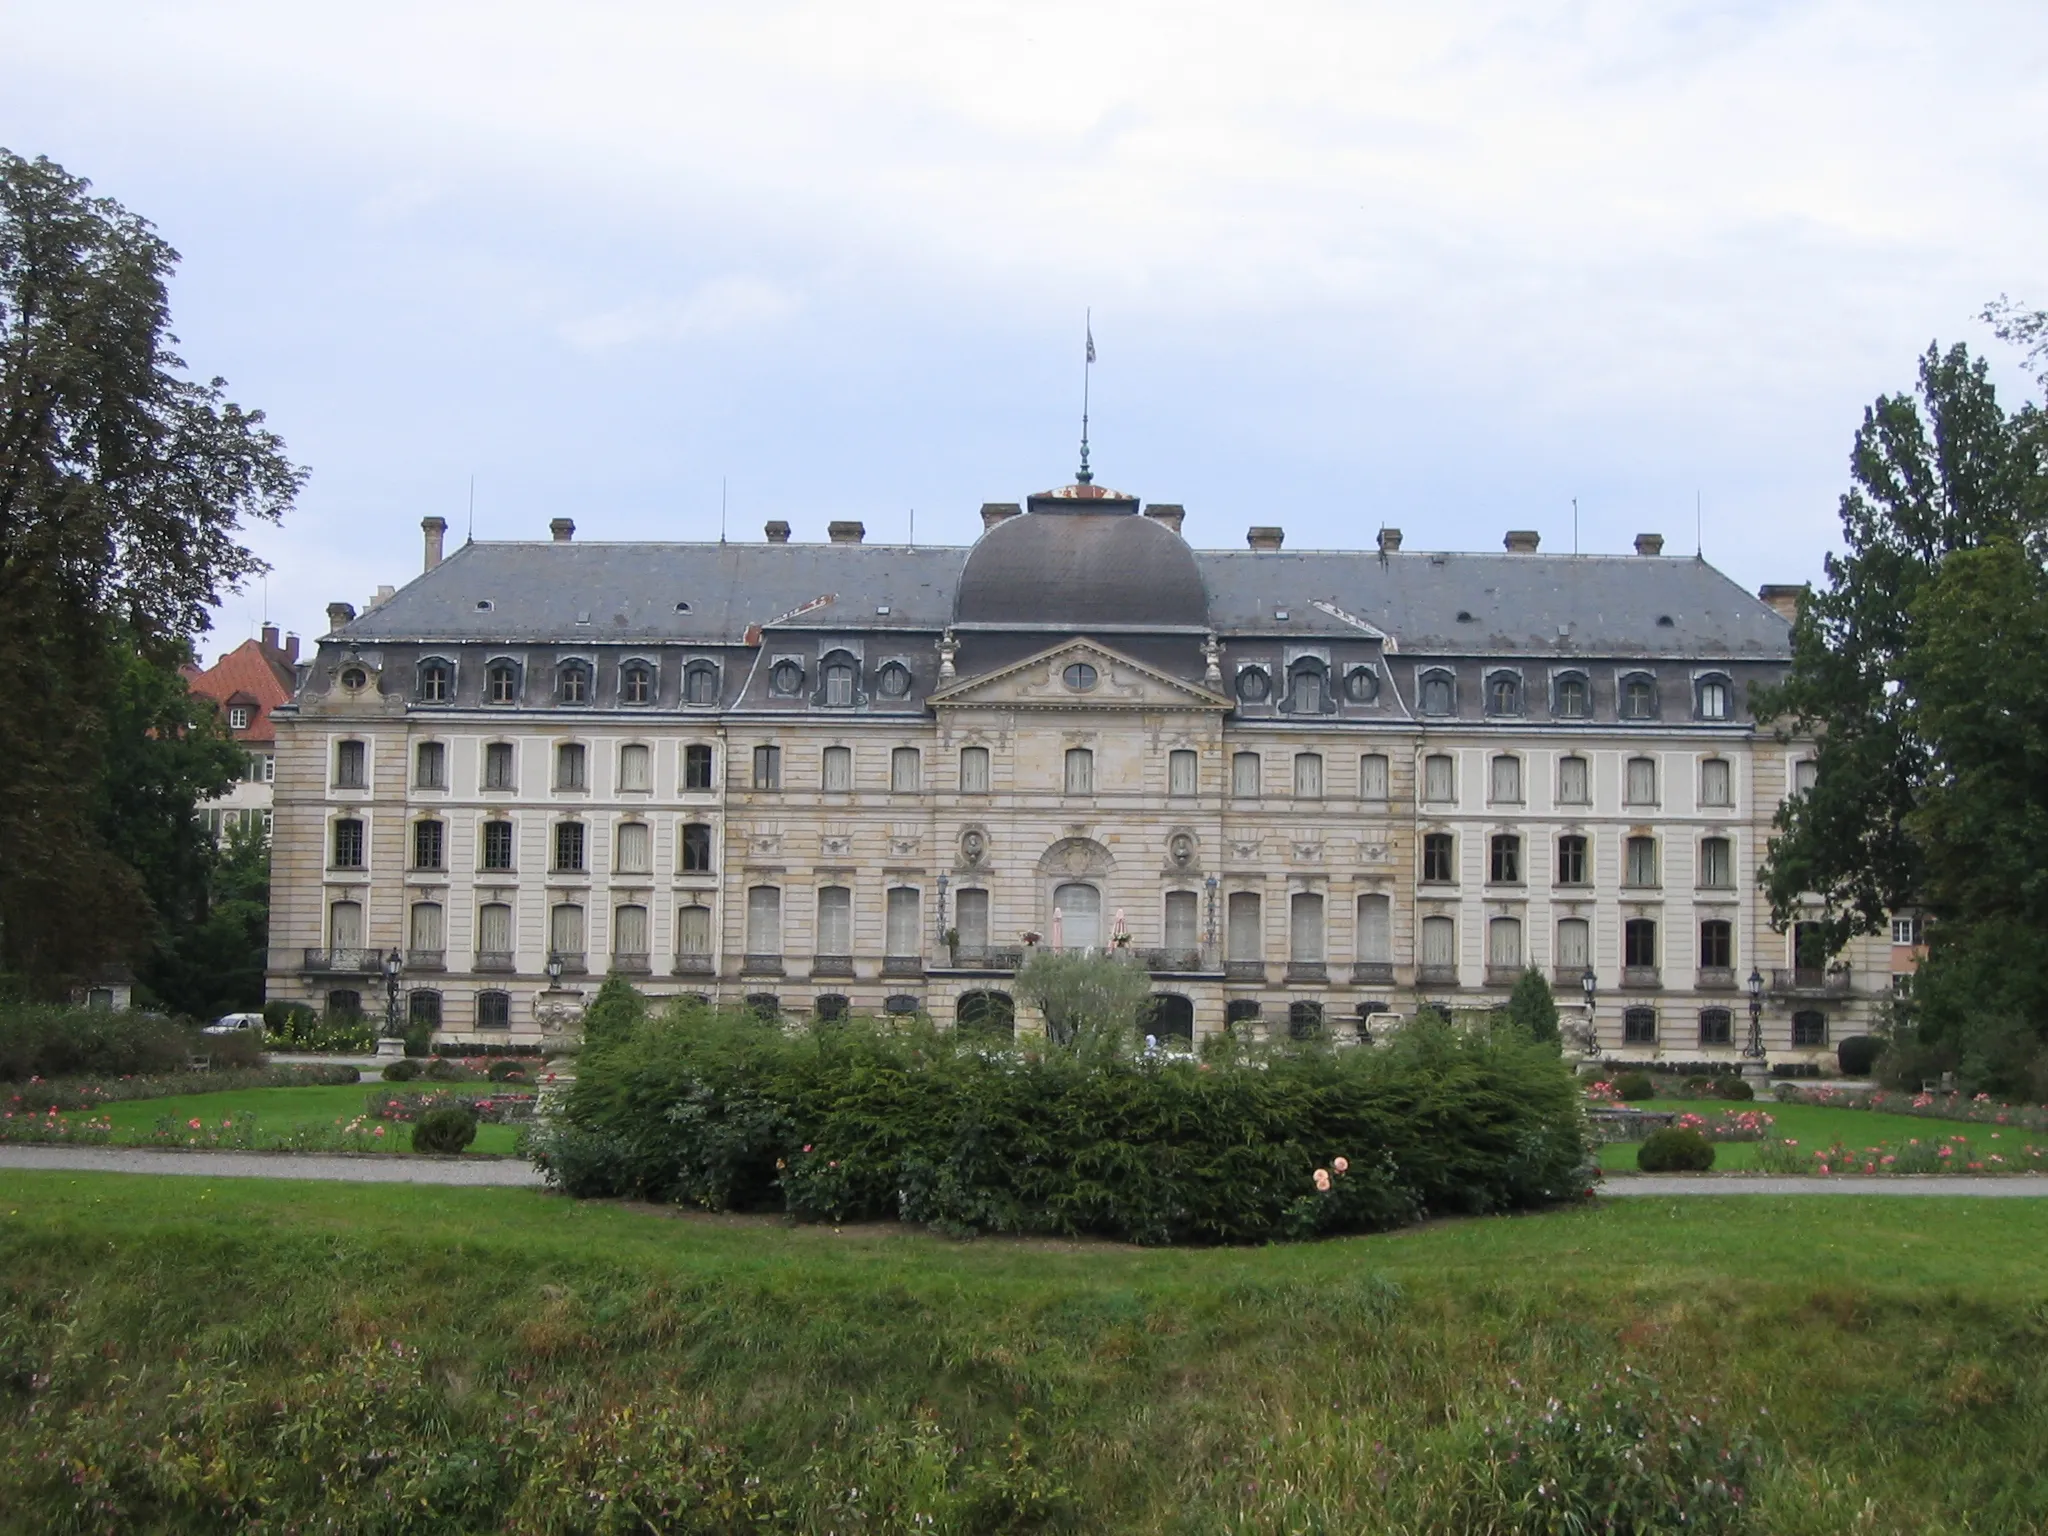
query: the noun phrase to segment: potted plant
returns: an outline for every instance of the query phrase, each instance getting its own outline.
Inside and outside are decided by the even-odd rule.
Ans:
[[[1036,948],[1042,941],[1042,934],[1035,930],[1027,930],[1021,935],[1023,944],[1028,948]]]
[[[942,940],[948,949],[950,962],[957,967],[958,963],[959,930],[955,927],[949,927],[942,933]]]

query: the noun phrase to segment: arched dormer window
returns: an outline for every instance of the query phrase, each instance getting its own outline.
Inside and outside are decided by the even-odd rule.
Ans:
[[[454,665],[445,658],[429,657],[421,660],[418,666],[416,695],[419,703],[448,703],[454,693]]]
[[[1553,680],[1552,711],[1555,717],[1562,719],[1583,719],[1589,716],[1591,709],[1591,691],[1589,679],[1583,672],[1572,671],[1557,674]]]
[[[652,664],[638,659],[625,662],[620,668],[620,701],[625,704],[644,705],[654,702],[656,690],[656,674]]]
[[[1378,673],[1371,666],[1359,665],[1352,667],[1345,673],[1343,687],[1346,700],[1355,704],[1367,704],[1376,700],[1379,689]]]
[[[1522,681],[1519,675],[1511,671],[1498,671],[1489,675],[1486,682],[1486,712],[1491,716],[1518,717],[1522,712]]]
[[[521,695],[522,671],[520,664],[510,659],[502,658],[491,661],[486,669],[486,701],[496,705],[510,705],[518,703]]]
[[[1620,715],[1625,720],[1645,721],[1656,719],[1658,711],[1658,694],[1655,680],[1649,673],[1633,673],[1623,676],[1620,685]]]
[[[1419,681],[1419,706],[1421,714],[1435,716],[1448,716],[1454,712],[1456,703],[1455,676],[1447,670],[1433,670],[1422,674]]]
[[[828,707],[851,707],[858,701],[859,665],[852,655],[844,651],[836,651],[828,654],[821,663],[818,702]]]
[[[769,680],[771,694],[780,697],[795,697],[801,693],[805,675],[802,663],[794,658],[785,657],[777,660],[771,668]]]
[[[1697,679],[1695,686],[1695,705],[1697,718],[1704,721],[1722,721],[1732,717],[1732,686],[1726,675],[1710,674]]]
[[[1300,658],[1295,661],[1289,672],[1289,708],[1291,712],[1301,714],[1320,714],[1326,712],[1331,705],[1327,666],[1320,659]]]
[[[892,661],[885,664],[877,673],[877,688],[882,697],[893,700],[908,697],[912,686],[912,676],[908,667],[900,662]]]
[[[560,664],[557,673],[557,698],[562,704],[581,705],[590,703],[593,691],[591,669],[588,663],[580,660],[570,660]]]
[[[1238,672],[1236,680],[1236,691],[1239,702],[1247,704],[1262,704],[1270,701],[1272,690],[1272,679],[1268,671],[1262,666],[1246,666]]]
[[[684,673],[683,702],[687,705],[712,705],[717,702],[719,689],[718,670],[712,662],[698,659],[688,664]]]

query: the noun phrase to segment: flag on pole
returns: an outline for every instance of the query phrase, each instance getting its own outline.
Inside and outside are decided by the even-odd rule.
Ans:
[[[1096,348],[1092,336],[1092,319],[1087,326],[1086,353],[1086,361],[1091,364],[1096,360]]]

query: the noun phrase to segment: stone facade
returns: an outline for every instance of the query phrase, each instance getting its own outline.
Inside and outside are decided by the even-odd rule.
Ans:
[[[1793,937],[1770,931],[1754,884],[1772,816],[1809,754],[1748,717],[1748,690],[1785,665],[1786,619],[1693,557],[1543,556],[1519,533],[1500,556],[1405,552],[1391,529],[1373,551],[1283,553],[1279,529],[1254,528],[1247,551],[1193,551],[1181,537],[1182,513],[1083,484],[984,511],[985,536],[969,550],[866,546],[856,524],[834,523],[831,543],[738,545],[576,543],[565,519],[546,543],[468,545],[443,562],[431,519],[427,572],[360,618],[338,603],[296,702],[278,710],[271,996],[376,1006],[383,954],[403,951],[408,1005],[451,1040],[533,1039],[540,1017],[619,969],[655,996],[688,993],[790,1013],[999,1010],[1029,942],[1102,947],[1121,930],[1162,993],[1161,1033],[1202,1036],[1235,1022],[1356,1035],[1373,1014],[1497,1004],[1526,965],[1551,975],[1570,1023],[1592,971],[1597,1045],[1609,1056],[1735,1061],[1750,1029],[1746,977],[1762,979],[1762,1037],[1774,1061],[1807,1059],[1866,1022],[1890,963],[1795,964]]]

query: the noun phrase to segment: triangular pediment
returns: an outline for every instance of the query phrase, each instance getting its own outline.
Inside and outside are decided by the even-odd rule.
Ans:
[[[1228,710],[1231,702],[1220,693],[1175,677],[1092,640],[1072,639],[994,671],[955,681],[930,695],[929,702],[940,707],[984,707],[1012,709]],[[1066,682],[1067,669],[1078,664],[1094,668],[1095,680],[1091,688],[1076,690]]]

